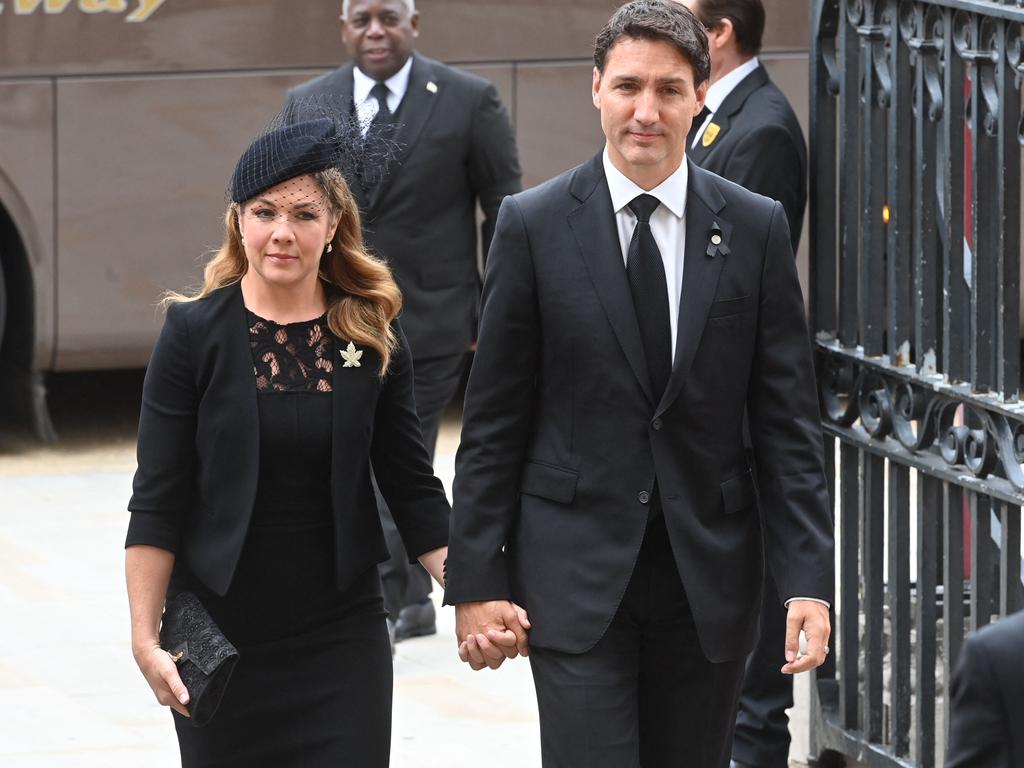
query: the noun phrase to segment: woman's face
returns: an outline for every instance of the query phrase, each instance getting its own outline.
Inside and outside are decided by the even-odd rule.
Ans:
[[[278,184],[245,203],[240,212],[239,225],[249,270],[255,276],[269,283],[284,287],[295,287],[305,282],[315,283],[322,255],[337,226],[333,218],[323,191],[311,175],[303,175]]]

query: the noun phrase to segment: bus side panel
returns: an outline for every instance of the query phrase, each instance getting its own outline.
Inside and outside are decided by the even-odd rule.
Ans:
[[[52,362],[54,335],[53,289],[54,283],[54,225],[53,88],[51,81],[40,80],[20,83],[0,82],[0,182],[0,204],[13,220],[28,258],[34,292],[34,347],[31,357],[34,368],[48,368]]]
[[[204,255],[221,243],[228,182],[234,163],[249,142],[282,106],[286,89],[314,73],[280,76],[260,75],[179,76],[61,80],[58,85],[59,259],[57,368],[62,370],[144,366],[162,320],[156,305],[163,289],[183,290],[199,285]]]

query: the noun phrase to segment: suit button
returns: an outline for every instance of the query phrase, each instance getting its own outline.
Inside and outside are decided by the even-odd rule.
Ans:
[[[638,500],[643,504],[648,504],[650,500],[650,496],[649,492],[645,491],[640,491],[638,494]]]
[[[652,428],[656,431],[660,430],[664,424],[660,418],[656,418],[652,423]]]

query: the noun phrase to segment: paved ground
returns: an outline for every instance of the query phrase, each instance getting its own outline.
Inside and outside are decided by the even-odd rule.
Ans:
[[[140,380],[134,373],[104,377],[65,377],[55,384],[61,404],[55,417],[63,440],[56,448],[42,448],[25,439],[0,434],[0,764],[6,768],[135,768],[169,768],[178,764],[176,742],[168,713],[156,704],[131,658],[123,575],[123,543],[134,458],[134,425]],[[459,768],[495,762],[540,766],[536,708],[528,665],[519,659],[496,672],[473,673],[455,657],[452,610],[439,611],[439,635],[400,643],[397,652],[392,764],[397,768]],[[457,417],[450,420],[440,439],[436,469],[449,489],[457,440]],[[794,715],[794,757],[806,754],[806,710],[799,705]],[[797,699],[807,698],[800,685]]]

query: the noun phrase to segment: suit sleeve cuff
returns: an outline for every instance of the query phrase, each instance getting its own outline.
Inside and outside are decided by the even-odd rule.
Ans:
[[[829,608],[831,607],[829,602],[821,599],[808,597],[793,597],[788,599],[784,602],[784,606],[788,608],[791,602],[801,600],[810,601],[814,602],[819,603]]]

